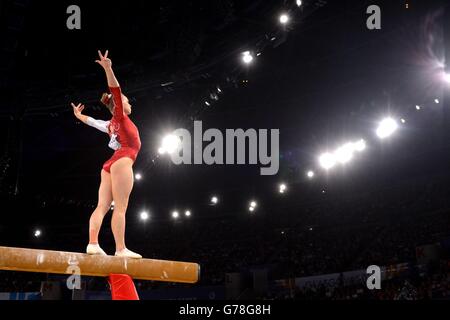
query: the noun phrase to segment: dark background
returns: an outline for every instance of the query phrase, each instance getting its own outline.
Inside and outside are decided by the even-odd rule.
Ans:
[[[450,157],[448,142],[448,86],[439,79],[437,65],[449,50],[449,34],[445,32],[446,1],[377,1],[382,10],[382,30],[371,31],[366,28],[366,9],[373,1],[306,1],[300,10],[293,1],[249,1],[245,0],[183,1],[12,1],[7,0],[0,3],[0,101],[1,165],[0,184],[4,206],[0,223],[2,242],[9,245],[43,246],[66,249],[65,243],[51,241],[69,234],[87,236],[89,216],[96,204],[101,166],[112,153],[107,147],[107,137],[75,120],[69,102],[84,102],[87,106],[85,113],[96,118],[106,119],[110,116],[98,101],[106,86],[105,75],[94,62],[98,50],[109,50],[118,79],[134,107],[132,119],[140,129],[142,149],[134,169],[145,177],[136,183],[130,201],[127,232],[133,235],[139,226],[138,214],[145,208],[151,213],[150,224],[157,228],[159,222],[171,220],[170,211],[190,209],[193,213],[190,223],[220,217],[235,219],[248,215],[248,201],[255,198],[259,204],[257,216],[297,210],[305,203],[362,192],[369,193],[411,179],[446,174]],[[202,120],[204,128],[255,128],[280,129],[280,172],[274,177],[259,176],[259,166],[175,166],[157,155],[160,140],[171,128],[190,127],[193,119]],[[360,138],[368,140],[368,150],[349,165],[324,174],[316,162],[319,154],[346,141]],[[374,134],[378,121],[387,114],[408,120],[390,140],[380,142]],[[82,12],[82,30],[66,29],[66,7],[71,4],[80,5]],[[240,53],[246,49],[262,53],[250,67],[240,63]],[[292,21],[286,29],[278,24],[278,14],[283,11],[290,12]],[[39,242],[33,242],[32,231],[39,226],[45,234]],[[276,191],[280,181],[288,184],[289,192],[281,197]],[[213,193],[220,197],[220,205],[212,208],[208,201]],[[306,180],[305,171],[314,169],[318,176],[312,181]],[[223,90],[217,102],[209,98],[218,86]],[[419,113],[414,109],[417,103],[423,107]],[[204,103],[205,99],[213,103],[209,108]]]

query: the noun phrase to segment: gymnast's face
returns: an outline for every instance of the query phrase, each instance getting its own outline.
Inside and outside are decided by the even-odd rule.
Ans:
[[[126,96],[122,94],[122,104],[124,109],[124,113],[127,115],[130,115],[132,111],[132,107],[130,103],[129,104],[129,100]],[[113,114],[113,109],[110,109],[111,114]]]
[[[122,102],[125,114],[128,115],[130,115],[132,111],[132,107],[130,103],[129,104],[129,99],[124,95],[122,93]]]

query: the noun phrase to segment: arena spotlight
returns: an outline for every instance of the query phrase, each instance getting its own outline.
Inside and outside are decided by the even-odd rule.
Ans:
[[[135,174],[135,179],[139,181],[140,180],[142,179],[142,175],[140,173],[136,173],[138,174]]]
[[[144,211],[140,213],[140,219],[143,221],[147,221],[149,218],[149,214],[145,211]]]
[[[406,121],[403,117],[401,120],[401,121],[403,124],[407,122]]]
[[[222,93],[222,89],[219,87],[217,87],[217,91],[218,93]]]
[[[178,219],[179,218],[179,214],[178,211],[173,211],[172,214],[172,218],[174,219]]]
[[[253,59],[254,59],[251,53],[249,52],[251,51],[246,51],[242,53],[242,59],[245,64],[249,64],[252,63]]]
[[[334,156],[337,162],[342,163],[340,164],[345,164],[352,160],[354,150],[353,143],[347,143],[335,150]]]
[[[444,81],[450,84],[450,73],[444,73],[443,77]]]
[[[421,110],[421,106],[417,105],[415,107],[417,111],[420,111]]]
[[[249,209],[247,209],[251,212],[254,212],[255,211],[255,207],[249,207]]]
[[[181,139],[175,135],[171,134],[165,136],[162,141],[162,145],[160,149],[159,148],[160,154],[169,153],[167,154],[172,154],[178,150],[180,148],[181,144]]]
[[[296,0],[296,4],[299,8],[302,4],[302,0]]]
[[[332,154],[327,152],[327,153],[322,154],[319,158],[319,162],[322,168],[323,168],[326,170],[328,170],[332,168],[336,165],[336,160],[337,162],[335,155]]]
[[[366,148],[366,144],[365,140],[362,139],[354,143],[353,144],[354,150],[360,152],[364,151]]]
[[[191,211],[190,210],[186,210],[185,212],[185,216],[188,217],[192,216],[191,215]]]
[[[434,101],[437,105],[438,104],[440,103],[440,100],[436,98]]]
[[[256,208],[257,206],[257,202],[255,201],[251,201],[250,203],[250,207]]]
[[[205,105],[207,106],[211,106],[211,104],[207,101],[205,101]]]
[[[288,23],[290,18],[289,17],[287,14],[284,13],[280,15],[279,19],[280,23],[284,25]]]
[[[34,236],[35,237],[37,238],[40,237],[42,234],[41,230],[37,229],[36,231],[35,229]]]
[[[310,179],[312,179],[315,175],[314,171],[311,171],[311,170],[307,172],[307,177]]]
[[[385,118],[380,122],[379,126],[376,131],[377,136],[381,139],[382,139],[386,138],[390,136],[398,129],[398,125],[396,121],[394,119],[390,118]]]
[[[211,204],[215,205],[218,204],[219,200],[217,196],[213,196],[211,199]]]
[[[284,193],[286,192],[287,188],[286,184],[283,183],[279,185],[279,193],[283,194]]]

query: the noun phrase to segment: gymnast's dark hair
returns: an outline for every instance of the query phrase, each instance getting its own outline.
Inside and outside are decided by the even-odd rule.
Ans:
[[[104,93],[101,98],[100,100],[102,104],[106,106],[111,113],[113,113],[114,109],[114,103],[112,97],[112,95],[107,93]]]

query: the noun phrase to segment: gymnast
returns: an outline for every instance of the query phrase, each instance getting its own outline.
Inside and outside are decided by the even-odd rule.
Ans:
[[[125,227],[126,221],[125,216],[134,181],[133,166],[141,147],[141,143],[138,129],[128,116],[131,114],[132,108],[127,97],[121,91],[120,85],[114,74],[111,61],[108,57],[108,50],[104,55],[98,50],[99,58],[96,62],[105,70],[110,94],[104,93],[101,99],[102,104],[107,107],[112,116],[110,121],[97,120],[82,114],[85,105],[81,104],[76,105],[72,102],[73,111],[76,118],[88,125],[108,134],[110,138],[109,147],[115,151],[112,157],[104,163],[101,173],[101,181],[98,193],[98,204],[91,216],[89,224],[89,243],[85,253],[92,255],[107,255],[98,244],[98,237],[103,220],[110,209],[114,200],[114,209],[111,222],[111,226],[116,246],[115,256],[138,259],[143,257],[126,248],[125,241]]]

